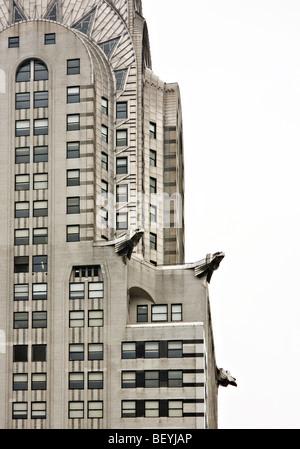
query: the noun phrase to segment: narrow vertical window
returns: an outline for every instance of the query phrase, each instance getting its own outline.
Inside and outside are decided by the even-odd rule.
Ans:
[[[150,166],[156,167],[157,165],[157,155],[156,151],[152,150],[150,150]]]
[[[156,124],[152,122],[150,122],[150,138],[155,139],[156,139]]]
[[[101,165],[103,169],[108,170],[108,155],[104,152],[102,152],[101,157]]]
[[[103,114],[108,115],[108,100],[106,98],[102,97],[102,113],[105,113]]]
[[[102,125],[102,141],[106,143],[108,143],[108,128],[104,125]]]

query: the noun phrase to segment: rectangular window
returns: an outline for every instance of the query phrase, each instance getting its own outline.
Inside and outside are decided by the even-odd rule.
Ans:
[[[48,70],[44,63],[42,62],[35,61],[34,64],[34,79],[35,81],[44,80],[48,80]]]
[[[161,322],[168,321],[168,306],[166,305],[152,305],[152,322]]]
[[[80,213],[80,197],[71,197],[67,198],[67,214],[76,214]]]
[[[33,229],[33,244],[47,244],[48,242],[48,229],[46,228],[35,228],[37,229]]]
[[[103,195],[106,199],[108,195],[108,183],[106,181],[102,180],[101,183],[101,191],[102,197]]]
[[[124,212],[121,212],[116,214],[116,229],[119,230],[126,230],[128,227],[128,214]]]
[[[108,155],[106,153],[102,152],[101,157],[101,165],[103,169],[108,170]]]
[[[33,264],[32,271],[35,272],[47,272],[47,256],[33,256]]]
[[[105,113],[103,114],[108,115],[108,100],[106,98],[102,97],[102,113]]]
[[[79,130],[80,128],[80,115],[78,114],[69,114],[71,115],[67,115],[67,131],[72,131]]]
[[[183,345],[182,341],[169,341],[168,344],[168,358],[182,358],[183,354]]]
[[[67,87],[67,103],[79,103],[80,101],[80,88],[79,86],[75,86],[73,87]]]
[[[28,411],[28,404],[25,402],[14,402],[13,405],[12,414],[12,418],[15,419],[27,419]]]
[[[28,390],[28,374],[15,373],[14,375],[13,373],[13,390],[15,391],[24,390]]]
[[[157,165],[157,155],[156,151],[152,150],[150,150],[150,166],[156,167]]]
[[[30,161],[30,151],[29,147],[21,147],[15,149],[15,162],[16,164],[23,163],[29,163]]]
[[[102,132],[101,130],[102,136],[102,141],[108,143],[108,130],[107,126],[103,125],[102,126]]]
[[[84,373],[82,372],[71,372],[73,373],[69,373],[69,388],[70,390],[75,389],[84,389]]]
[[[160,357],[159,350],[159,342],[145,342],[145,358],[158,358]]]
[[[103,372],[89,372],[88,375],[88,388],[91,389],[103,389]]]
[[[103,310],[90,310],[88,313],[88,326],[91,327],[103,327]]]
[[[80,241],[80,226],[78,225],[68,225],[67,228],[66,237],[66,241],[69,242],[76,242]]]
[[[15,256],[14,261],[14,273],[28,273],[29,271],[29,257],[27,256]]]
[[[135,371],[129,372],[129,371],[127,372],[122,372],[122,388],[136,388],[136,373]]]
[[[31,383],[31,389],[34,390],[46,390],[47,386],[47,377],[46,373],[34,373],[32,374]]]
[[[156,194],[157,192],[157,180],[154,178],[150,177],[150,194]]]
[[[126,119],[127,117],[127,102],[117,102],[116,107],[116,118],[119,119]]]
[[[39,92],[34,92],[34,108],[47,108],[48,106],[48,91],[37,91]]]
[[[19,230],[15,230],[14,235],[15,233],[14,240],[14,244],[17,245],[29,245],[29,229],[17,229]]]
[[[28,312],[15,312],[14,315],[14,329],[27,329],[28,327]]]
[[[81,283],[70,283],[69,286],[69,298],[72,299],[84,299],[85,296],[84,291],[84,284],[83,282]]]
[[[30,107],[30,93],[28,92],[24,92],[26,93],[16,93],[15,100],[15,107],[17,110],[22,109],[29,109]]]
[[[127,161],[127,157],[121,157],[116,159],[116,173],[119,174],[127,174],[128,170]]]
[[[116,133],[116,146],[119,147],[123,146],[127,146],[128,142],[127,134],[127,130],[117,130]]]
[[[33,160],[35,162],[48,162],[48,146],[44,145],[46,146],[36,146],[34,147]]]
[[[159,371],[145,371],[145,387],[148,388],[157,388],[160,386],[159,383]]]
[[[80,156],[80,142],[67,142],[67,159],[79,158]]]
[[[136,401],[122,401],[122,418],[127,418],[136,417]]]
[[[36,283],[32,285],[32,299],[35,300],[47,300],[47,283]]]
[[[92,343],[88,344],[88,360],[103,360],[103,344],[101,343]]]
[[[32,345],[32,361],[35,362],[45,362],[47,359],[47,346],[44,344],[39,344],[35,345]]]
[[[69,349],[69,359],[70,361],[79,360],[84,360],[84,344],[70,344]]]
[[[145,401],[145,417],[153,418],[158,417],[159,417],[159,401]]]
[[[178,370],[179,371],[172,370],[170,371],[168,371],[168,387],[182,387],[183,385],[183,372]]]
[[[153,205],[150,205],[150,222],[156,223],[157,221],[157,207]]]
[[[29,216],[29,202],[16,202],[15,205],[15,218],[28,218]]]
[[[15,284],[14,287],[14,300],[17,301],[23,300],[24,301],[28,301],[29,299],[29,285],[27,284]]]
[[[44,44],[46,45],[50,45],[55,44],[56,40],[56,36],[55,33],[48,33],[44,35]]]
[[[80,170],[67,170],[67,186],[79,186],[80,184]]]
[[[13,361],[16,362],[27,362],[28,360],[28,345],[14,345],[13,348]]]
[[[136,357],[136,343],[134,342],[123,342],[122,345],[122,359],[135,359]]]
[[[124,184],[125,185],[117,185],[116,190],[116,201],[119,202],[127,202],[128,200],[128,186]]]
[[[25,136],[29,136],[30,134],[30,120],[17,120],[15,124],[15,136],[18,137]]]
[[[48,135],[48,119],[35,119],[34,122],[34,135]]]
[[[37,312],[32,312],[32,328],[47,328],[47,312],[45,311],[35,311]]]
[[[107,227],[108,225],[108,211],[104,208],[102,208],[101,211],[101,223],[103,227]]]
[[[103,418],[103,401],[88,401],[88,418],[92,418],[91,419],[95,418],[99,419]]]
[[[152,122],[150,122],[150,138],[155,139],[156,139],[156,124]]]
[[[80,73],[80,59],[71,59],[67,60],[67,75],[81,74]]]
[[[148,306],[146,305],[138,305],[137,308],[137,322],[148,322]]]
[[[48,216],[48,201],[34,201],[33,204],[33,216],[35,217],[39,217],[44,216],[42,217]]]
[[[89,282],[88,287],[88,298],[91,299],[99,298],[103,298],[103,282]]]
[[[80,419],[84,418],[84,402],[82,401],[73,401],[69,402],[69,418],[72,419]]]
[[[157,250],[157,235],[153,233],[150,233],[150,249]]]
[[[169,400],[168,403],[168,417],[182,417],[183,415],[183,401],[173,400]]]
[[[69,316],[69,327],[71,328],[80,327],[84,327],[84,311],[80,311],[80,310],[78,311],[70,311]]]
[[[19,36],[14,36],[16,37],[9,37],[8,40],[8,48],[15,48],[19,47]]]
[[[171,307],[171,320],[174,321],[182,321],[182,304],[172,304]]]
[[[33,186],[34,190],[44,190],[48,188],[48,174],[46,173],[42,173],[40,174],[34,174],[33,177]]]

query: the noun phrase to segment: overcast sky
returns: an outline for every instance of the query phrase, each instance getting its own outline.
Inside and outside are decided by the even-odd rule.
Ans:
[[[210,295],[217,362],[218,366],[230,371],[237,379],[238,387],[219,388],[219,428],[286,429],[300,429],[300,390],[297,385],[300,368],[300,299],[299,289],[300,253],[299,170],[300,130],[300,0],[155,0],[143,0],[143,12],[148,24],[152,57],[153,70],[164,82],[179,82],[181,92],[183,111],[186,188],[186,263],[203,259],[207,253],[225,251],[225,258],[213,276],[210,287]]]

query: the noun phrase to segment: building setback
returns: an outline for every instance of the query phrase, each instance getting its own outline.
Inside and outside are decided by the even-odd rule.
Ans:
[[[219,385],[237,385],[229,373],[216,367],[208,292],[208,284],[223,258],[223,253],[210,254],[194,264],[184,264],[184,176],[181,107],[179,85],[163,83],[152,71],[148,33],[140,0],[0,0],[0,79],[1,181],[0,248],[0,429],[40,429],[217,428],[217,395]]]

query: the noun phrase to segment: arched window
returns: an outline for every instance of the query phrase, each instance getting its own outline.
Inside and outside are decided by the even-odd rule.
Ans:
[[[18,67],[16,75],[16,82],[26,82],[31,80],[29,79],[34,79],[35,81],[44,80],[48,80],[48,70],[46,65],[43,61],[36,59],[26,60]]]

